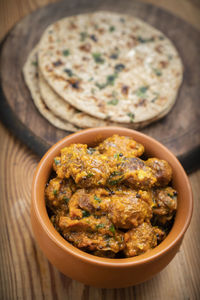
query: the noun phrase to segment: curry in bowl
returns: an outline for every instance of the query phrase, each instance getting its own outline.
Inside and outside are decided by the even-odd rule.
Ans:
[[[55,228],[65,239],[76,247],[91,254],[103,257],[116,258],[133,257],[144,253],[155,247],[166,237],[172,226],[177,207],[177,191],[170,186],[173,171],[167,161],[156,158],[145,159],[143,146],[130,137],[114,135],[93,148],[83,144],[72,144],[62,149],[60,156],[54,158],[53,167],[54,171],[51,176],[45,190],[47,210],[50,218]]]

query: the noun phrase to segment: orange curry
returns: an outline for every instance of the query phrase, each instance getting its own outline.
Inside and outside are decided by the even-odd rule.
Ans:
[[[47,184],[45,191],[47,208],[51,221],[58,232],[68,241],[80,249],[97,256],[113,258],[133,257],[146,252],[158,245],[167,235],[172,225],[177,206],[177,192],[169,185],[172,178],[172,170],[168,162],[155,158],[144,160],[138,157],[143,157],[144,147],[129,137],[114,135],[105,140],[96,147],[91,148],[84,144],[73,144],[61,150],[61,155],[54,158],[53,168],[55,172]]]

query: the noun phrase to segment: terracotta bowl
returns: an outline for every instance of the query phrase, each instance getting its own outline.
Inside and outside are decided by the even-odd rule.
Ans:
[[[75,134],[69,135],[51,147],[41,160],[35,173],[32,188],[32,197],[31,216],[32,226],[36,241],[47,258],[56,268],[66,275],[72,278],[89,285],[106,288],[120,288],[138,284],[149,279],[164,268],[173,258],[179,249],[191,219],[193,206],[192,192],[188,178],[180,163],[170,151],[154,139],[136,131],[128,129],[115,127],[107,127],[105,128],[95,128],[81,131]],[[114,134],[124,135],[132,137],[137,141],[145,146],[147,156],[154,157],[167,160],[173,168],[173,186],[178,192],[178,209],[176,215],[174,224],[170,232],[164,241],[159,245],[150,251],[137,257],[118,259],[101,258],[86,253],[73,246],[64,239],[54,228],[48,216],[45,205],[44,190],[52,169],[53,158],[59,154],[62,148],[73,143],[83,143],[91,146]]]

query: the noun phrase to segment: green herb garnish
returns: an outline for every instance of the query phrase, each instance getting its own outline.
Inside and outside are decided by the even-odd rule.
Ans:
[[[94,174],[90,173],[88,173],[86,177],[89,178],[94,176]]]
[[[172,195],[168,193],[169,194],[167,194],[170,198],[175,199],[177,195],[175,194]]]
[[[64,49],[66,50],[62,50],[64,51],[62,52],[64,56],[66,56],[70,55],[70,53],[69,49]]]
[[[117,105],[119,101],[118,99],[113,99],[108,102],[106,103],[109,105]]]
[[[140,36],[137,37],[138,42],[143,43],[153,42],[154,40],[153,36],[152,38],[144,38]]]
[[[158,98],[158,96],[155,96],[151,101],[153,104]]]
[[[101,53],[92,53],[93,59],[94,59],[96,63],[101,64],[102,64],[106,61],[101,57]]]
[[[114,85],[114,82],[117,77],[117,73],[112,74],[114,75],[108,75],[107,78],[107,85]]]
[[[111,32],[115,31],[115,26],[110,26],[109,29],[110,33]]]
[[[143,86],[139,88],[136,92],[136,93],[138,97],[142,97],[146,95],[145,94],[149,87],[147,86]]]
[[[113,224],[109,227],[109,229],[113,234],[115,234],[115,228]]]
[[[112,53],[110,56],[111,59],[117,59],[119,55],[118,53]]]
[[[65,70],[64,68],[64,73],[65,71],[68,75],[70,77],[74,76],[74,74],[71,69],[66,68]]]
[[[130,120],[130,122],[133,122],[134,121],[134,117],[135,117],[134,113],[129,112],[127,115],[129,116]]]
[[[107,85],[107,83],[103,83],[101,84],[97,82],[95,84],[100,90],[105,88]]]
[[[113,171],[110,175],[110,177],[118,176],[124,174],[120,171]],[[119,158],[119,154],[117,154],[118,156]],[[115,155],[114,154],[114,156],[115,156]]]
[[[154,68],[153,70],[154,72],[157,76],[161,76],[162,74],[161,70]]]
[[[68,203],[70,199],[71,198],[69,198],[65,196],[64,195],[63,199],[66,203],[67,205]]]
[[[112,85],[113,87],[114,83],[114,82],[117,77],[117,73],[112,74],[114,75],[108,75],[107,78],[106,82],[102,84],[96,83],[94,84],[100,89],[102,89],[108,86],[108,85]]]
[[[38,66],[38,62],[37,61],[33,61],[32,64],[34,66]]]
[[[101,223],[99,224],[97,224],[96,227],[98,229],[106,227],[105,226],[105,224]]]
[[[89,217],[90,215],[90,213],[88,211],[84,210],[83,209],[82,214],[83,219],[85,217]]]
[[[125,65],[123,64],[119,64],[115,65],[115,71],[118,72],[119,72],[125,69]]]
[[[88,155],[89,154],[93,154],[96,150],[95,148],[90,148],[90,146],[87,150]]]
[[[100,203],[101,201],[101,199],[95,195],[94,196],[94,200],[95,200]]]
[[[88,37],[88,33],[86,32],[81,32],[80,35],[80,39],[82,42],[86,40],[85,39]]]
[[[54,161],[55,165],[59,165],[60,164],[60,160],[55,158],[54,157]]]
[[[55,189],[53,191],[54,196],[56,196],[58,191]]]
[[[111,185],[116,185],[120,182],[122,181],[123,177],[123,176],[118,179],[114,180],[110,180],[108,183]]]

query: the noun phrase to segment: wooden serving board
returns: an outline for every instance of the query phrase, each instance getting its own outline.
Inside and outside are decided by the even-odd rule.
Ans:
[[[60,139],[69,134],[69,132],[57,129],[41,116],[33,104],[31,97],[23,79],[22,72],[22,68],[30,51],[38,42],[45,28],[51,23],[63,17],[81,13],[91,12],[97,10],[107,10],[130,14],[144,20],[159,29],[172,40],[181,56],[184,66],[184,79],[175,105],[170,113],[163,119],[143,129],[143,132],[157,139],[165,145],[177,156],[188,172],[198,164],[200,156],[200,129],[199,125],[200,115],[200,87],[199,83],[200,75],[200,35],[198,31],[184,21],[161,9],[145,3],[126,0],[74,0],[72,1],[64,1],[49,5],[38,10],[29,15],[22,20],[11,30],[2,43],[1,48],[0,66],[1,86],[1,91],[0,111],[2,119],[7,127],[13,131],[16,135],[40,156],[53,144]]]

